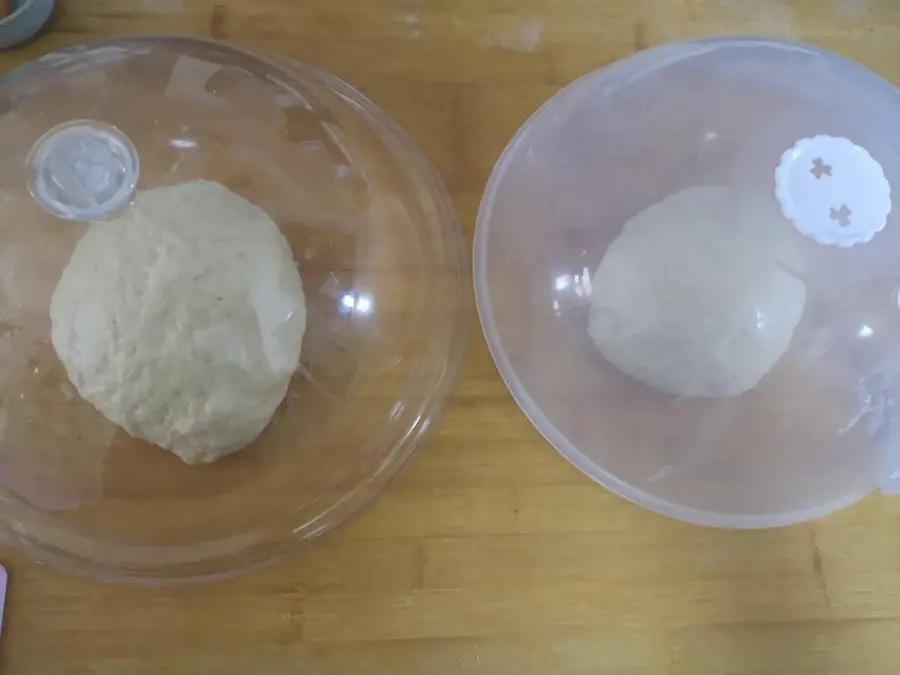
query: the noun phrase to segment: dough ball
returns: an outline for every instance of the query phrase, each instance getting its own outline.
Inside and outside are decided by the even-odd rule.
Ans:
[[[805,306],[805,286],[776,264],[786,248],[771,228],[754,227],[751,221],[739,222],[729,189],[722,187],[693,187],[670,196],[631,219],[609,247],[593,278],[589,334],[602,355],[621,371],[663,393],[689,398],[736,396],[754,387],[786,351]]]
[[[283,399],[298,363],[306,320],[302,283],[289,246],[276,224],[262,210],[215,182],[194,181],[139,193],[132,208],[118,219],[93,223],[79,242],[51,298],[52,343],[79,395],[131,435],[170,450],[189,464],[207,463],[245,447],[260,434]]]

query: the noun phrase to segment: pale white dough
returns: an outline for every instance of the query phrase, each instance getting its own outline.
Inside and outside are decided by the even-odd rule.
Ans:
[[[786,351],[805,307],[805,285],[783,270],[784,239],[773,235],[774,229],[739,215],[730,191],[722,187],[693,187],[670,196],[631,219],[608,248],[591,282],[592,290],[589,335],[604,357],[621,371],[662,392],[687,398],[736,396],[754,387]]]
[[[114,220],[92,223],[78,244],[51,298],[52,344],[80,396],[133,436],[168,449],[190,464],[207,463],[245,447],[263,431],[284,397],[298,363],[307,319],[301,280],[289,246],[276,224],[265,212],[218,183],[194,181],[139,193],[131,210]]]

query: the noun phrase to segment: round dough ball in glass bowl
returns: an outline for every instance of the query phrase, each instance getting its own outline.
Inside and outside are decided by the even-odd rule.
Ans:
[[[175,38],[129,38],[64,49],[8,74],[0,88],[0,134],[5,152],[0,184],[0,534],[32,556],[71,572],[111,581],[158,583],[223,577],[273,562],[341,522],[367,501],[407,459],[430,424],[437,419],[458,369],[464,342],[467,271],[459,229],[448,196],[434,172],[401,130],[360,94],[330,75],[284,57],[202,40]]]
[[[524,411],[556,449],[592,479],[640,505],[686,521],[721,527],[770,527],[812,519],[851,504],[877,487],[892,494],[900,488],[900,440],[894,427],[900,393],[900,224],[893,204],[900,175],[900,140],[892,122],[900,109],[900,93],[888,81],[837,55],[802,44],[755,38],[716,38],[668,45],[640,53],[581,78],[554,96],[519,130],[495,168],[480,210],[475,243],[475,281],[479,315],[498,368]]]

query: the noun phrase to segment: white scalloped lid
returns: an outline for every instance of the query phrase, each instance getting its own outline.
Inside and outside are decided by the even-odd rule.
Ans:
[[[783,153],[775,174],[775,194],[784,215],[800,233],[821,244],[846,248],[869,242],[884,228],[892,208],[890,185],[881,166],[865,148],[844,137],[819,135],[800,140]],[[883,449],[881,469],[876,483],[883,494],[900,495],[900,446],[891,438]]]
[[[892,206],[890,185],[881,166],[866,149],[843,137],[819,135],[814,137],[801,139],[784,152],[775,173],[776,197],[786,218],[791,221],[799,232],[821,244],[848,247],[868,242],[884,228]]]

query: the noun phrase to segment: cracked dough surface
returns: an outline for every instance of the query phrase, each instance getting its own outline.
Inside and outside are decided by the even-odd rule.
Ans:
[[[298,363],[307,319],[302,284],[290,247],[276,224],[265,212],[218,183],[193,181],[138,193],[132,209],[115,219],[93,223],[77,244],[53,294],[50,307],[52,344],[79,394],[105,416],[133,436],[169,450],[189,464],[207,463],[244,448],[263,431],[284,397]]]

